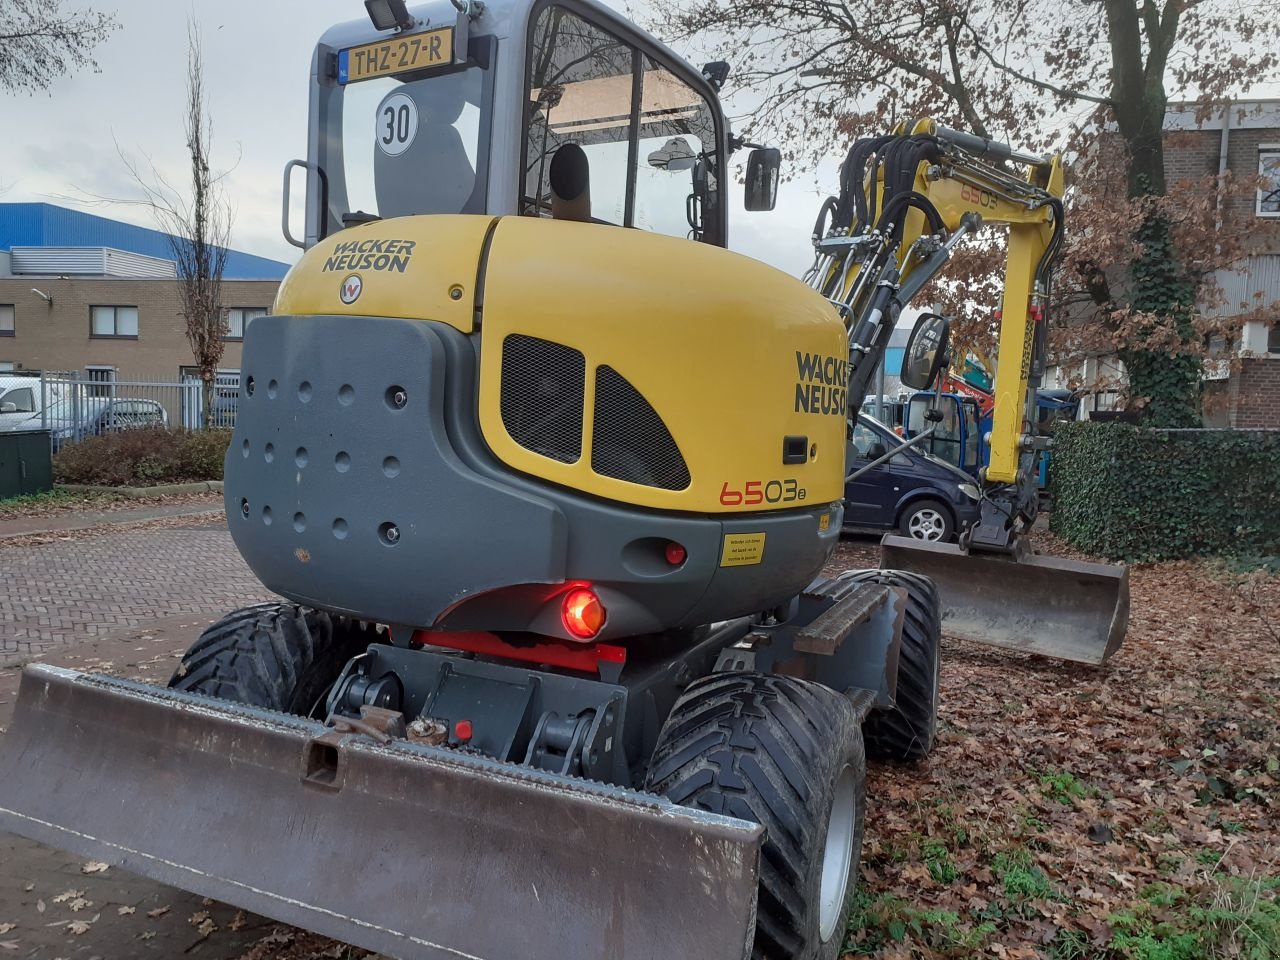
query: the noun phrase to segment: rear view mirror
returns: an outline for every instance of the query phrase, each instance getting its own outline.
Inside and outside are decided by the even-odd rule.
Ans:
[[[18,409],[16,403],[10,402],[0,402],[0,413],[15,413]]]
[[[916,322],[904,352],[900,376],[901,381],[908,387],[915,390],[928,390],[947,361],[947,350],[949,343],[949,320],[936,314],[922,314]]]
[[[745,190],[745,206],[748,211],[766,211],[773,210],[775,206],[781,163],[780,149],[759,147],[752,150],[748,156]]]

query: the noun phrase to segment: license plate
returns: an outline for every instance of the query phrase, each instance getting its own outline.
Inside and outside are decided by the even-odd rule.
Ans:
[[[338,82],[344,84],[365,80],[381,76],[421,70],[453,63],[454,27],[447,27],[419,34],[359,46],[339,51]]]

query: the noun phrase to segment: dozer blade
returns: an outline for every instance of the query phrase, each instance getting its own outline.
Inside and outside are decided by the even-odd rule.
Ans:
[[[957,546],[886,534],[881,543],[881,567],[911,571],[931,578],[940,592],[944,635],[1080,663],[1101,664],[1120,647],[1127,629],[1129,606],[1128,572],[1126,567],[1033,555],[1018,560],[987,554],[961,552]]]
[[[743,960],[753,936],[761,826],[674,805],[659,797],[494,762],[478,756],[399,741],[384,746],[363,735],[340,734],[315,722],[115,679],[45,666],[25,669],[12,726],[0,743],[0,828],[397,958],[496,960],[646,960],[686,958]]]

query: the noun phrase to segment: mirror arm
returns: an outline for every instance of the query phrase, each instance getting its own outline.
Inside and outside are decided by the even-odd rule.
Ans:
[[[873,468],[890,459],[895,455],[906,449],[914,447],[934,434],[937,428],[936,426],[919,434],[855,471],[846,476],[845,483],[851,482]]]

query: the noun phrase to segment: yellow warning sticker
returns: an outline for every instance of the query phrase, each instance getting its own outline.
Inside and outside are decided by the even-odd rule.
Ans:
[[[828,512],[821,515],[819,519],[819,531],[823,532],[828,530],[830,526],[831,514]]]
[[[760,564],[763,559],[766,534],[761,533],[751,534],[728,534],[724,536],[720,566],[728,567]]]

